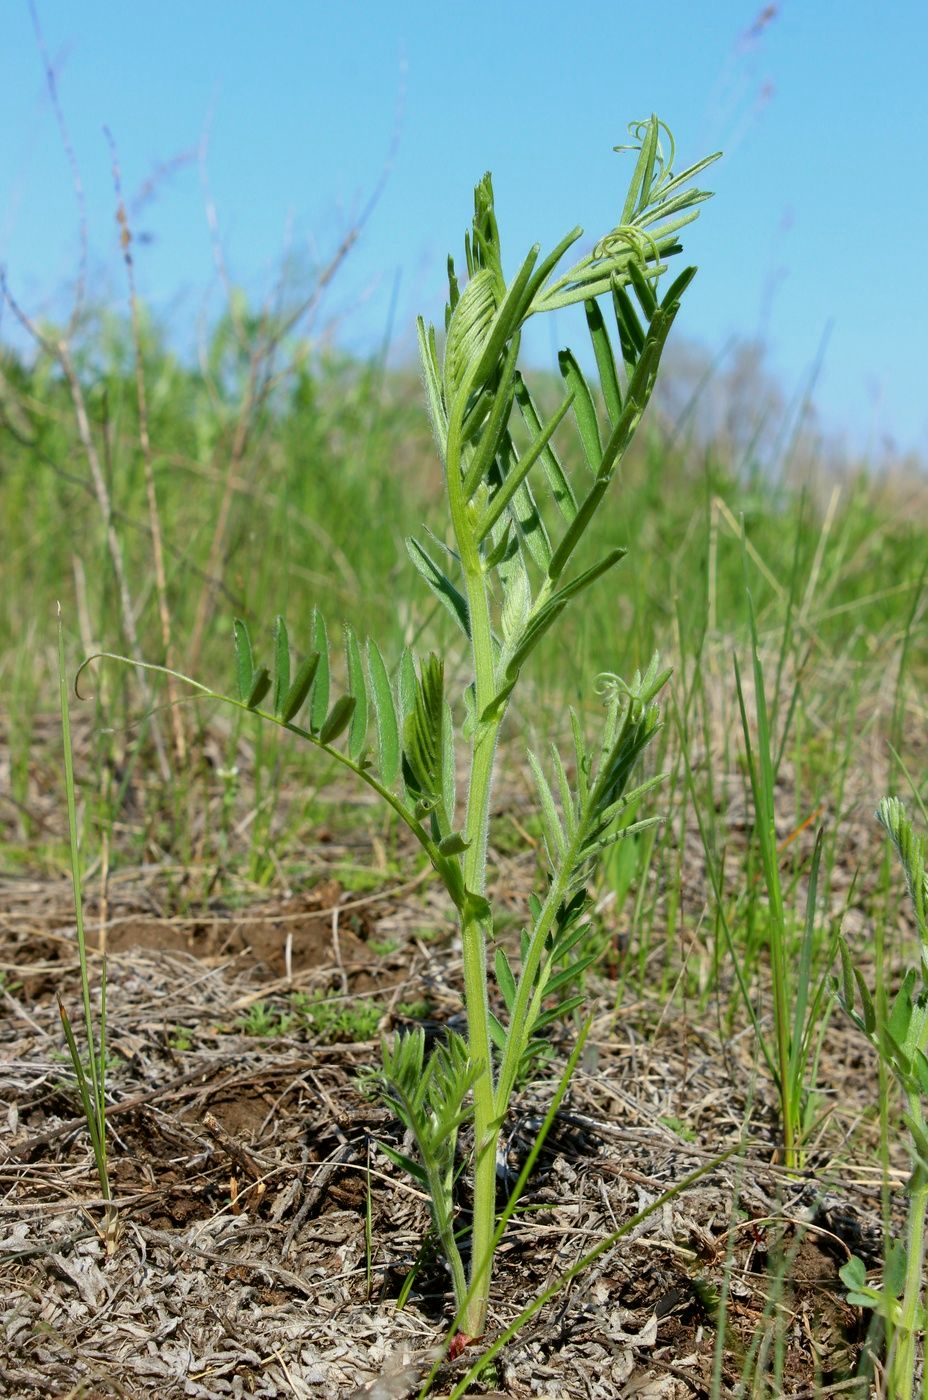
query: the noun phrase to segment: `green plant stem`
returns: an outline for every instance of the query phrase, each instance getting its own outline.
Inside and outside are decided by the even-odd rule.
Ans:
[[[922,1181],[922,1169],[918,1166],[919,1185],[912,1190],[909,1207],[905,1279],[899,1321],[893,1332],[888,1394],[892,1400],[906,1400],[914,1394],[915,1347],[917,1334],[924,1331],[925,1316],[921,1301],[925,1245],[925,1224],[928,1211],[928,1181]],[[918,1102],[910,1102],[910,1111],[920,1116]]]
[[[550,1104],[507,1202],[499,1215],[492,1242],[494,1252],[507,1226],[516,1209],[552,1126],[585,1046],[592,1022],[592,1017],[588,1017],[581,1029],[564,1071],[559,1080]],[[468,1294],[459,1306],[458,1312],[446,1337],[444,1345],[421,1389],[419,1400],[423,1400],[428,1393],[439,1369],[446,1357],[453,1338],[459,1333],[466,1314],[469,1300]]]
[[[451,1272],[456,1301],[466,1297],[468,1286],[461,1254],[456,1241],[451,1207],[452,1203],[451,1183],[444,1179],[443,1175],[434,1162],[429,1162],[425,1167],[430,1197],[433,1207],[433,1217],[443,1253]]]
[[[106,967],[104,959],[101,977],[101,1000],[99,1024],[99,1047],[95,1046],[94,1027],[83,913],[82,890],[68,693],[61,608],[58,604],[57,631],[59,690],[71,869],[89,1079],[85,1071],[66,1009],[59,997],[59,1011],[82,1102],[102,1196],[106,1204],[104,1214],[107,1253],[112,1253],[116,1247],[117,1217],[112,1207],[107,1155],[105,1082],[106,1078]]]
[[[484,1329],[489,1294],[495,1222],[496,1149],[500,1125],[495,1109],[496,1100],[489,1029],[486,959],[486,930],[481,918],[464,914],[461,921],[465,991],[468,1019],[468,1043],[471,1060],[481,1068],[473,1086],[475,1143],[476,1154],[474,1188],[471,1275],[471,1296],[463,1329],[471,1336],[480,1336]],[[488,774],[483,779],[484,800],[488,801],[492,771],[492,750]]]
[[[924,1329],[924,1315],[921,1306],[925,1244],[925,1222],[928,1209],[928,1183],[913,1194],[910,1206],[909,1232],[905,1281],[900,1329],[903,1342],[900,1367],[902,1384],[897,1391],[900,1396],[911,1394],[914,1380],[916,1334]]]
[[[771,907],[771,929],[770,948],[781,1114],[784,1142],[784,1162],[787,1169],[802,1169],[804,1156],[801,1138],[797,1139],[798,1097],[791,1070],[791,1056],[788,976],[785,952],[786,929],[776,852],[776,834],[772,819],[764,838],[771,848],[768,864],[768,891]]]
[[[763,669],[759,653],[757,628],[750,590],[746,588],[750,631],[757,726],[757,755],[754,754],[739,666],[735,657],[736,685],[756,816],[758,838],[770,912],[768,943],[771,967],[776,1053],[776,1075],[781,1107],[781,1120],[784,1142],[784,1162],[787,1169],[802,1169],[803,1157],[800,1112],[800,1089],[794,1078],[794,1060],[791,1042],[790,999],[790,981],[786,951],[787,935],[778,854],[774,806],[775,774]],[[747,572],[746,553],[743,566]]]
[[[101,1081],[102,1064],[98,1062],[94,1047],[92,1011],[89,986],[89,975],[83,919],[82,894],[72,753],[62,619],[59,604],[58,611],[58,643],[59,689],[64,755],[66,801],[69,827],[69,845],[85,1031],[87,1037],[90,1077],[95,1111],[102,1117],[105,1106],[104,1087]],[[109,1197],[108,1182],[101,1180],[104,1196]]]
[[[495,694],[495,672],[489,595],[480,554],[463,491],[461,452],[461,409],[456,410],[449,424],[446,471],[450,512],[462,566],[469,611],[475,691],[475,724],[465,826],[464,878],[466,891],[482,897],[485,892],[489,816],[496,749],[505,703],[494,716],[483,718]],[[487,920],[471,909],[466,898],[461,917],[463,963],[470,1058],[480,1068],[473,1086],[475,1143],[475,1167],[470,1287],[463,1328],[470,1336],[480,1336],[484,1330],[490,1289],[495,1225],[496,1151],[499,1132],[492,1058],[487,983]]]
[[[492,1343],[457,1383],[449,1394],[448,1400],[458,1400],[480,1374],[500,1352],[541,1309],[550,1300],[566,1290],[570,1283],[643,1222],[728,1160],[733,1154],[734,1149],[730,1149],[691,1173],[647,1205],[600,1242],[546,1288],[504,1329],[497,1335]]]

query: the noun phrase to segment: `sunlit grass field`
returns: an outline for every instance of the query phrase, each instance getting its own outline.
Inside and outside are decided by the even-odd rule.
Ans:
[[[151,496],[147,490],[132,339],[126,327],[108,317],[89,326],[73,359],[105,494],[100,498],[76,422],[72,393],[49,355],[5,355],[1,366],[4,548],[0,638],[10,769],[6,859],[15,863],[38,835],[28,819],[35,719],[54,707],[54,606],[62,604],[68,659],[73,669],[95,650],[123,651],[185,670],[222,690],[230,678],[232,620],[240,615],[266,649],[274,615],[284,612],[295,652],[308,648],[313,607],[379,641],[385,654],[397,657],[404,644],[455,651],[449,618],[423,590],[403,544],[408,533],[443,529],[440,475],[416,374],[296,344],[279,347],[271,365],[267,326],[247,315],[222,323],[197,367],[182,364],[151,328],[142,331]],[[823,814],[830,846],[839,841],[847,783],[890,776],[899,787],[905,762],[917,782],[924,728],[924,578],[928,487],[918,474],[879,475],[817,463],[810,446],[759,466],[749,444],[713,443],[668,417],[657,404],[587,542],[580,567],[617,544],[629,550],[621,566],[541,644],[513,727],[544,734],[570,706],[595,705],[595,677],[602,671],[630,674],[657,650],[675,671],[664,743],[676,772],[684,737],[693,758],[693,790],[711,822],[713,786],[740,762],[733,657],[748,658],[748,588],[771,686],[778,756],[793,775],[777,823],[797,828]],[[128,755],[166,775],[165,759],[151,760],[152,729],[169,758],[174,727],[163,682],[146,696],[138,678],[101,664],[85,675],[76,714],[95,717],[100,757]],[[313,756],[274,741],[275,782],[319,784]],[[194,743],[207,717],[185,697],[180,727]],[[180,814],[192,776],[172,768],[169,787]],[[152,499],[165,574],[161,601],[154,565]]]
[[[813,1156],[835,1103],[819,1059],[820,1032],[835,1015],[836,936],[842,927],[867,980],[891,990],[914,945],[902,874],[873,815],[881,797],[896,792],[915,810],[928,800],[928,478],[818,460],[811,439],[783,433],[779,454],[758,462],[750,436],[715,438],[702,429],[698,400],[682,420],[672,414],[655,404],[576,565],[581,569],[617,544],[629,553],[535,652],[505,735],[490,852],[497,879],[540,846],[523,749],[565,737],[568,707],[589,715],[600,705],[595,679],[603,671],[629,677],[657,651],[674,670],[649,768],[668,777],[648,799],[661,824],[614,848],[598,878],[596,896],[602,972],[616,1013],[656,990],[673,1016],[683,1007],[716,1024],[721,1039],[755,1033],[759,1075],[773,1073],[771,878],[779,881],[788,998],[802,994],[815,1021],[798,1074],[805,1137]],[[136,335],[115,315],[94,316],[70,341],[68,374],[46,345],[0,358],[0,687],[4,741],[0,867],[9,876],[61,877],[70,868],[57,717],[56,604],[61,603],[68,673],[96,651],[121,653],[190,673],[219,690],[232,689],[232,619],[247,620],[256,648],[270,652],[270,620],[285,613],[294,652],[309,650],[314,605],[376,640],[386,656],[438,646],[452,662],[460,640],[411,567],[403,536],[444,531],[439,470],[416,372],[375,359],[365,364],[285,335],[275,322],[240,305],[214,330],[197,363],[183,362],[144,317]],[[219,895],[238,903],[311,879],[320,831],[361,834],[360,855],[336,870],[343,888],[362,890],[423,871],[384,816],[346,798],[343,779],[291,739],[190,695],[182,684],[98,660],[85,671],[70,710],[78,741],[77,792],[82,861],[89,872],[161,866],[168,908],[186,914]],[[898,1159],[898,1106],[873,1057],[875,1170]],[[763,758],[775,831],[765,853],[755,779]],[[286,1000],[252,1014],[259,1035],[303,1013]]]

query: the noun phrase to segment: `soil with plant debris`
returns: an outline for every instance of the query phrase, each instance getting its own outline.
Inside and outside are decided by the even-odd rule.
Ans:
[[[583,1059],[498,1255],[487,1334],[450,1360],[441,1351],[452,1308],[448,1276],[422,1246],[429,1226],[426,1203],[377,1145],[402,1142],[389,1115],[363,1095],[359,1072],[376,1062],[378,1035],[425,1018],[434,1031],[461,1011],[461,965],[446,904],[427,874],[352,892],[338,877],[348,846],[317,831],[300,878],[230,898],[163,859],[92,871],[85,890],[88,934],[107,947],[110,1165],[118,1228],[107,1243],[100,1191],[59,1024],[59,992],[77,1024],[81,999],[69,882],[28,867],[0,879],[3,1101],[0,1225],[3,1332],[0,1390],[4,1395],[373,1397],[394,1400],[417,1394],[434,1368],[434,1395],[449,1395],[495,1338],[514,1328],[472,1393],[518,1397],[680,1397],[735,1393],[745,1374],[778,1375],[781,1395],[868,1394],[853,1378],[867,1340],[869,1317],[848,1304],[837,1272],[852,1253],[877,1270],[882,1259],[881,1177],[873,1117],[875,1063],[861,1037],[837,1015],[828,1026],[819,1076],[832,1108],[811,1140],[806,1171],[788,1174],[777,1161],[776,1097],[749,1030],[725,1026],[722,1006],[696,1013],[657,974],[623,982],[629,949],[620,918],[609,932],[616,957],[592,988],[595,1018]],[[523,1163],[572,1040],[565,1032],[543,1081],[523,1090],[506,1125],[500,1192]],[[515,919],[536,874],[533,854],[497,858],[494,879]],[[698,845],[684,853],[684,899],[696,939],[708,898]],[[643,1217],[587,1270],[556,1287],[586,1253],[637,1215]],[[45,807],[38,786],[32,822],[62,836],[64,823],[51,786]],[[352,838],[351,861],[375,869],[382,853],[364,831]],[[649,1213],[663,1193],[702,1168],[701,1179]],[[900,1151],[895,1177],[900,1211],[906,1162]],[[519,1315],[544,1293],[548,1300],[519,1327]],[[879,851],[879,833],[859,837]],[[24,814],[4,810],[11,829]]]

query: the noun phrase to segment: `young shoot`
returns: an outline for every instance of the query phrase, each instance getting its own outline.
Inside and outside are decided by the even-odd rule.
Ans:
[[[709,196],[692,182],[717,157],[711,156],[676,175],[671,133],[653,116],[630,130],[637,157],[617,223],[564,268],[583,231],[575,227],[544,257],[536,244],[507,277],[489,174],[475,188],[473,224],[465,237],[463,276],[451,260],[443,339],[420,319],[418,334],[428,405],[444,479],[449,544],[407,540],[409,557],[427,587],[454,619],[467,653],[469,674],[460,689],[448,683],[461,673],[435,654],[386,659],[377,645],[344,628],[345,691],[335,694],[328,627],[317,609],[301,663],[293,667],[285,621],[276,619],[270,666],[256,661],[245,623],[233,624],[238,695],[221,697],[259,714],[327,753],[379,794],[422,845],[456,912],[463,949],[466,1036],[450,1033],[430,1054],[416,1031],[384,1045],[378,1086],[407,1131],[406,1152],[387,1151],[429,1194],[434,1227],[450,1271],[461,1330],[472,1339],[484,1333],[497,1235],[497,1146],[514,1089],[545,1050],[544,1030],[583,1002],[575,988],[588,963],[587,890],[593,868],[615,841],[654,823],[630,818],[655,780],[632,786],[633,769],[660,725],[656,699],[668,676],[656,660],[629,682],[603,677],[601,733],[590,744],[577,715],[570,713],[571,751],[528,754],[544,829],[545,884],[529,902],[516,959],[497,940],[486,875],[493,785],[500,731],[514,692],[537,645],[569,606],[615,569],[626,551],[617,544],[592,564],[576,567],[579,548],[604,500],[651,397],[665,344],[695,268],[669,276],[681,232]],[[519,368],[521,333],[528,319],[576,304],[583,305],[595,375],[568,349],[558,355],[564,396],[548,414]],[[472,1225],[462,1237],[454,1192],[462,1170],[472,1175]],[[454,778],[461,753],[467,751],[468,788],[460,805]],[[460,1141],[473,1144],[470,1162],[461,1162]]]

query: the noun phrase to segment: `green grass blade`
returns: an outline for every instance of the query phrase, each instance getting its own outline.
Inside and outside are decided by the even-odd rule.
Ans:
[[[816,911],[819,875],[824,837],[824,829],[819,829],[816,837],[809,877],[804,931],[796,979],[789,1073],[794,1084],[801,1088],[801,1078],[803,1071],[803,1056],[806,1045],[805,1028],[812,974],[813,955],[816,939]]]
[[[84,1023],[90,1079],[88,1083],[67,1013],[59,997],[60,1015],[79,1088],[103,1197],[108,1201],[111,1196],[107,1162],[105,1104],[105,969],[101,1008],[100,1052],[96,1052],[85,933],[71,733],[61,608],[59,603],[57,613],[57,647],[66,801],[69,831],[69,845]],[[108,1245],[111,1237],[108,1229]]]
[[[790,1073],[793,1060],[789,1006],[792,992],[787,951],[787,935],[775,822],[775,777],[773,767],[773,746],[769,723],[764,674],[760,656],[756,620],[751,593],[746,589],[750,635],[757,737],[756,754],[753,748],[740,670],[735,657],[736,687],[755,811],[757,836],[770,914],[768,941],[771,969],[778,1084],[781,1101],[781,1114],[787,1167],[800,1165],[801,1149],[800,1107],[797,1090]],[[744,553],[744,566],[746,571],[748,558]]]
[[[95,1090],[86,1073],[70,1020],[59,994],[58,1001],[59,1014],[72,1066],[74,1070],[83,1112],[99,1176],[101,1162],[99,1129]],[[93,1057],[93,1046],[90,1050],[90,1062]],[[104,1178],[100,1177],[102,1186]]]

